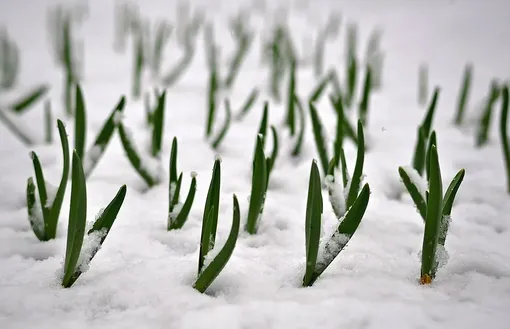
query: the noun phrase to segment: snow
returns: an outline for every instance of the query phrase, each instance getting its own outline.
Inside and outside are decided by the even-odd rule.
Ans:
[[[475,73],[465,119],[472,117],[478,103],[485,97],[492,77],[508,81],[510,69],[508,15],[510,4],[504,0],[480,1],[389,1],[293,1],[293,9],[285,9],[290,0],[266,1],[249,21],[258,31],[268,29],[275,16],[286,19],[291,27],[296,47],[301,55],[312,48],[304,40],[311,40],[330,12],[342,13],[342,23],[337,40],[327,43],[324,67],[336,66],[341,81],[345,81],[343,64],[346,22],[358,23],[358,56],[363,56],[370,33],[377,27],[384,31],[379,45],[384,54],[381,88],[371,98],[367,130],[374,139],[365,157],[364,173],[372,191],[365,217],[349,243],[311,288],[301,288],[305,262],[305,217],[307,186],[312,158],[318,158],[308,114],[302,157],[294,160],[284,151],[290,142],[283,127],[285,103],[271,104],[269,122],[281,132],[281,150],[272,177],[257,234],[252,236],[241,230],[232,258],[204,295],[191,288],[196,278],[202,215],[216,153],[205,139],[207,69],[201,32],[192,64],[179,81],[168,90],[161,165],[166,173],[173,136],[179,138],[179,170],[197,173],[197,191],[188,221],[181,230],[166,231],[168,208],[168,187],[166,181],[149,190],[139,188],[145,184],[126,159],[117,133],[87,183],[88,213],[92,214],[108,204],[123,183],[128,185],[127,197],[107,238],[87,270],[70,289],[62,288],[55,274],[64,258],[70,186],[69,182],[64,200],[56,240],[40,243],[31,231],[25,206],[26,180],[33,175],[32,162],[25,156],[29,150],[37,151],[47,180],[58,183],[62,173],[60,143],[55,129],[54,144],[25,147],[0,123],[0,286],[0,329],[12,329],[215,328],[229,329],[290,328],[414,329],[419,328],[507,329],[510,322],[510,205],[504,184],[505,174],[495,119],[488,146],[474,149],[475,127],[467,120],[462,130],[451,125],[464,64],[472,61]],[[442,90],[434,121],[445,188],[457,171],[464,167],[467,173],[454,204],[450,229],[445,243],[449,262],[439,269],[435,281],[429,287],[418,284],[423,224],[409,197],[396,198],[388,183],[398,182],[398,167],[410,164],[414,149],[416,128],[423,118],[425,109],[417,104],[417,76],[420,63],[428,64],[430,88],[438,84]],[[133,131],[133,138],[138,145],[147,133],[143,101],[131,98],[132,46],[128,41],[125,54],[114,53],[114,1],[89,0],[90,14],[76,33],[83,45],[83,88],[87,103],[88,136],[95,136],[121,94],[126,94],[125,125]],[[228,235],[232,222],[232,193],[238,196],[242,215],[249,209],[245,196],[250,193],[252,153],[266,94],[267,68],[260,66],[260,46],[257,39],[229,96],[233,105],[242,103],[255,84],[262,91],[256,104],[242,122],[233,122],[221,146],[222,172],[217,242]],[[4,0],[0,6],[0,24],[6,26],[21,50],[18,93],[34,83],[48,81],[55,118],[64,119],[72,148],[73,120],[66,117],[61,103],[62,71],[55,66],[47,35],[45,14],[50,1]],[[189,2],[193,12],[197,3],[209,19],[213,14],[218,25],[215,38],[222,48],[222,64],[234,47],[224,19],[252,1],[194,0]],[[176,1],[150,0],[138,1],[142,15],[152,20],[166,17],[174,23]],[[44,140],[42,101],[17,119],[35,140]],[[316,105],[329,140],[334,137],[336,118],[325,96]],[[316,83],[310,66],[299,66],[297,90],[304,102]],[[164,53],[162,67],[166,70],[180,54],[173,35]],[[338,224],[324,192],[324,223],[326,234]],[[347,139],[344,146],[348,165],[353,167],[356,157],[355,146]],[[143,91],[153,83],[146,76]],[[189,186],[189,175],[183,176],[183,186]]]
[[[336,216],[339,218],[343,216],[346,210],[346,201],[342,185],[337,183],[332,175],[326,175],[325,180],[325,184],[328,191],[329,196],[329,200]]]
[[[426,179],[427,178],[422,177],[412,166],[401,166],[404,171],[408,176],[410,180],[417,189],[420,194],[425,201],[426,198],[426,191],[428,191],[428,183]]]

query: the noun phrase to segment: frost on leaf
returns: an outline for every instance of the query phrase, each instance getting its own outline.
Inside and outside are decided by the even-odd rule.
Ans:
[[[84,273],[89,269],[90,261],[99,250],[101,247],[101,242],[108,232],[107,228],[103,228],[103,229],[95,231],[85,236],[82,248],[79,257],[76,268],[78,272]]]
[[[33,230],[38,233],[36,234],[38,235],[44,235],[45,229],[45,225],[42,211],[39,199],[37,197],[36,200],[32,208],[30,209],[29,214],[29,221]]]
[[[328,191],[329,199],[336,217],[339,219],[344,215],[346,210],[345,197],[343,189],[340,184],[335,184],[335,178],[331,175],[327,175],[325,178],[325,184]]]
[[[205,256],[205,257],[201,273],[209,266],[223,248],[223,244],[220,248],[217,243],[213,248],[209,250],[209,251]]]
[[[449,259],[449,257],[448,253],[443,245],[438,244],[436,250],[435,258],[437,263],[438,268],[444,267],[447,263]]]
[[[54,200],[58,190],[59,189],[47,181],[45,181],[45,183],[47,194],[47,198],[45,206],[45,208],[49,208],[48,209],[52,207]]]
[[[327,242],[319,248],[319,252],[316,265],[316,271],[321,272],[328,266],[347,244],[351,237],[351,235],[340,233],[336,229],[335,231]]]
[[[426,192],[428,189],[428,184],[425,178],[424,178],[411,166],[403,166],[402,168],[405,172],[409,178],[411,182],[417,189],[420,194],[425,201],[426,198]]]
[[[173,224],[175,220],[181,211],[182,207],[183,207],[183,203],[179,202],[180,203],[175,204],[171,212],[169,213],[168,218],[169,225]]]

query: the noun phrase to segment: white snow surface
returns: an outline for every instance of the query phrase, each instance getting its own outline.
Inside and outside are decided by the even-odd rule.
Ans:
[[[253,6],[250,25],[267,34],[273,19],[287,17],[298,51],[308,53],[316,32],[333,10],[343,15],[339,38],[326,45],[325,69],[335,65],[343,82],[346,23],[355,22],[359,25],[358,55],[362,58],[370,33],[376,28],[382,28],[381,46],[384,56],[381,88],[371,99],[367,131],[373,142],[366,156],[364,173],[372,191],[364,220],[344,250],[311,288],[300,287],[305,265],[305,214],[307,189],[311,160],[317,157],[309,117],[301,160],[284,153],[290,141],[281,137],[281,151],[272,174],[264,210],[257,235],[241,233],[231,260],[204,295],[191,288],[196,276],[202,213],[216,153],[205,140],[207,68],[201,33],[192,64],[178,83],[168,90],[162,164],[166,171],[173,135],[179,139],[179,168],[187,173],[198,172],[197,193],[188,221],[181,230],[167,232],[168,180],[149,190],[128,162],[117,134],[87,181],[88,213],[92,215],[108,204],[122,184],[128,184],[127,198],[107,238],[87,270],[70,289],[62,288],[55,274],[64,258],[69,206],[70,182],[66,191],[56,241],[38,242],[30,228],[25,201],[26,179],[34,173],[26,148],[0,124],[0,292],[0,329],[71,329],[292,328],[409,329],[420,328],[507,329],[510,325],[510,197],[505,190],[505,175],[496,122],[500,114],[497,107],[489,144],[481,149],[474,149],[474,128],[469,122],[460,130],[451,125],[464,63],[473,62],[474,76],[466,119],[472,118],[493,77],[508,81],[510,73],[510,2],[503,0],[479,1],[368,1],[286,0],[262,1],[190,0],[191,9],[200,6],[217,24],[215,39],[221,44],[221,73],[227,70],[225,63],[234,48],[225,20],[241,7]],[[400,187],[397,167],[411,163],[416,129],[426,110],[417,105],[418,69],[421,62],[429,65],[430,90],[436,85],[442,87],[433,127],[438,133],[439,156],[445,188],[457,171],[464,167],[467,173],[454,205],[446,247],[449,258],[431,286],[419,285],[419,253],[422,244],[423,224],[408,195],[394,192]],[[127,96],[124,122],[139,144],[146,131],[143,101],[131,98],[132,46],[129,40],[125,53],[114,53],[114,1],[89,0],[89,15],[75,34],[83,46],[83,89],[88,111],[88,146],[122,93]],[[244,222],[250,189],[252,154],[267,88],[268,69],[260,66],[260,43],[256,40],[229,97],[235,110],[256,84],[265,90],[243,122],[233,123],[221,147],[222,180],[217,242],[226,240],[232,221],[232,193],[237,193]],[[72,148],[73,120],[65,116],[62,105],[63,73],[54,60],[46,31],[48,0],[3,0],[0,5],[0,25],[5,26],[20,48],[21,71],[16,92],[21,93],[37,83],[48,82],[55,118],[64,119]],[[61,148],[57,137],[52,145],[41,143],[32,147],[39,155],[47,181],[59,182],[61,175]],[[177,1],[149,0],[138,1],[143,17],[175,19]],[[17,120],[37,139],[43,141],[43,101]],[[316,105],[330,140],[334,136],[336,121],[326,96]],[[311,67],[299,67],[299,95],[305,99],[316,84]],[[163,55],[162,72],[166,72],[181,54],[173,36]],[[270,104],[270,121],[286,136],[280,125],[285,116],[284,104]],[[326,228],[338,225],[324,191],[324,220]],[[351,168],[357,157],[353,143],[346,142],[346,157]],[[182,186],[189,186],[190,178],[185,174]],[[144,92],[152,84],[146,77]]]

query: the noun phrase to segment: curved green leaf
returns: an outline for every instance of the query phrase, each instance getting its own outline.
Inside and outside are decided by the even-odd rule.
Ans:
[[[201,293],[205,292],[206,290],[223,269],[229,260],[235,248],[240,228],[240,215],[239,204],[236,196],[234,193],[233,198],[234,207],[233,208],[233,223],[227,240],[222,248],[216,256],[211,262],[199,275],[193,287]]]

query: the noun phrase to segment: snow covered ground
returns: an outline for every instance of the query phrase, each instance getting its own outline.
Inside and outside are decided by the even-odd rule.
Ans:
[[[510,204],[496,124],[487,147],[475,150],[472,122],[459,129],[451,125],[463,67],[470,60],[474,65],[474,80],[468,111],[469,119],[476,119],[492,78],[510,79],[510,3],[503,0],[471,1],[338,1],[296,1],[289,12],[293,35],[300,49],[334,9],[342,15],[341,37],[326,46],[326,63],[343,72],[346,21],[359,23],[359,54],[363,54],[369,33],[376,27],[383,28],[382,47],[386,53],[382,89],[372,98],[368,133],[371,145],[365,160],[366,180],[373,190],[365,217],[350,243],[312,288],[300,288],[305,259],[304,228],[307,186],[311,160],[318,157],[308,121],[303,158],[296,162],[288,156],[290,143],[281,124],[284,113],[283,105],[271,105],[270,121],[280,129],[282,147],[268,191],[261,228],[255,237],[242,233],[230,262],[205,295],[191,288],[196,273],[202,212],[215,154],[203,138],[206,110],[206,62],[201,40],[193,64],[178,84],[168,90],[163,163],[166,169],[172,136],[179,138],[178,169],[184,171],[184,191],[189,187],[191,170],[198,173],[198,191],[189,220],[182,230],[166,232],[167,184],[145,191],[142,181],[127,161],[117,135],[88,182],[89,220],[108,203],[122,183],[128,185],[128,194],[115,224],[88,271],[69,289],[62,288],[56,277],[64,257],[69,199],[65,198],[56,241],[40,243],[29,228],[25,199],[25,180],[34,173],[27,149],[0,124],[0,329],[91,328],[368,328],[465,328],[505,329],[510,327]],[[451,258],[431,286],[418,285],[423,224],[398,178],[397,167],[409,164],[424,109],[417,105],[418,66],[424,62],[430,66],[430,86],[442,87],[435,120],[444,185],[463,167],[467,175],[457,197],[446,247]],[[83,85],[89,116],[89,144],[122,93],[129,95],[125,121],[141,144],[145,137],[143,103],[129,100],[132,64],[131,46],[124,55],[113,52],[114,1],[90,0],[90,14],[78,35],[83,39],[85,75]],[[0,5],[0,20],[21,49],[21,73],[19,90],[40,82],[52,83],[51,98],[60,118],[65,119],[61,107],[62,73],[56,68],[46,32],[46,8],[51,1],[3,0]],[[219,151],[223,160],[219,228],[220,244],[226,239],[232,220],[232,193],[237,193],[245,220],[250,190],[252,153],[265,94],[243,123],[234,123]],[[260,68],[260,49],[258,41],[253,47],[230,97],[235,110],[255,85],[267,86],[267,69]],[[192,1],[218,22],[218,36],[223,62],[232,49],[232,41],[225,29],[225,19],[248,1]],[[33,148],[40,156],[48,180],[56,185],[61,173],[61,151],[57,141],[51,146],[40,144]],[[139,1],[144,16],[174,20],[176,1],[150,0]],[[253,12],[253,22],[259,32],[266,29],[277,11],[280,15],[291,1],[270,2],[265,14]],[[39,140],[43,140],[42,103],[23,117],[22,125]],[[308,67],[299,71],[299,93],[305,98],[316,83]],[[319,103],[320,114],[332,139],[336,121],[327,101]],[[325,227],[334,227],[336,220],[325,197]],[[166,69],[178,55],[175,45],[170,45],[163,64]],[[350,143],[346,149],[350,167],[354,166],[355,150]],[[71,120],[66,121],[69,135],[73,137]]]

